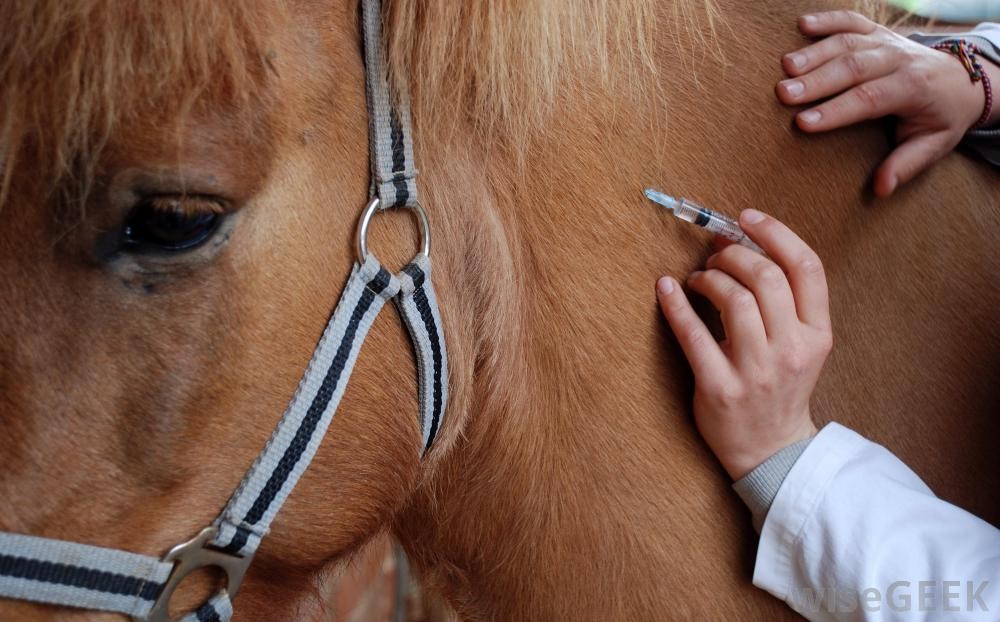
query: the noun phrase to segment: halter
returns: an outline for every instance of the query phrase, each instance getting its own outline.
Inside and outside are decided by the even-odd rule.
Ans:
[[[139,621],[168,622],[168,601],[181,581],[195,569],[214,566],[226,572],[226,585],[195,611],[180,618],[184,622],[229,620],[233,614],[232,600],[269,526],[313,458],[336,411],[369,328],[387,300],[395,301],[416,351],[421,456],[428,452],[442,423],[448,392],[447,358],[440,316],[431,280],[430,229],[426,213],[417,200],[410,115],[405,93],[397,108],[390,97],[383,53],[380,0],[362,0],[362,11],[372,177],[370,197],[357,228],[357,260],[339,300],[295,392],[277,427],[218,517],[192,539],[172,548],[162,559],[124,551],[40,537],[0,532],[0,597],[129,614]],[[418,215],[422,237],[421,252],[397,275],[390,274],[367,249],[367,227],[376,210],[406,206]]]

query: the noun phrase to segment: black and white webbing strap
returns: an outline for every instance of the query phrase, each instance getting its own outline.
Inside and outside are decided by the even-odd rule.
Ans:
[[[430,261],[428,255],[420,254],[400,272],[401,294],[393,299],[404,321],[414,346],[418,378],[418,393],[420,424],[424,454],[428,451],[440,428],[448,393],[447,380],[448,376],[447,359],[442,324],[434,290],[431,284]]]
[[[128,614],[139,620],[169,621],[168,604],[172,593],[186,575],[199,567],[216,566],[226,571],[226,587],[194,611],[182,617],[183,622],[229,621],[233,613],[231,602],[256,551],[274,519],[316,453],[339,404],[368,331],[386,301],[393,300],[403,318],[416,354],[422,455],[429,450],[441,426],[448,396],[448,370],[443,328],[431,279],[429,224],[417,197],[409,112],[404,93],[398,111],[390,98],[382,49],[380,0],[362,0],[373,195],[358,226],[358,259],[294,395],[272,435],[217,519],[188,542],[182,543],[160,558],[66,541],[0,532],[0,598],[18,599]],[[422,251],[397,275],[390,274],[367,250],[365,239],[369,219],[378,208],[405,207],[415,210],[420,219],[423,240]]]
[[[417,205],[417,198],[411,124],[407,92],[397,93],[397,102],[393,103],[389,86],[381,30],[381,3],[362,0],[362,22],[364,41],[367,104],[369,115],[369,137],[373,193],[381,198],[380,210],[395,207],[413,207]]]
[[[447,364],[439,313],[430,281],[430,264],[428,256],[421,254],[403,269],[401,278],[392,275],[370,254],[361,265],[356,265],[306,371],[283,417],[263,450],[215,523],[219,530],[211,543],[227,553],[246,556],[254,553],[277,513],[313,457],[334,415],[367,332],[386,301],[394,299],[402,314],[415,349],[418,375],[419,418],[424,452],[428,449],[437,431],[447,394],[446,383]]]
[[[0,533],[0,595],[7,598],[68,605],[85,608],[125,613],[140,619],[145,618],[162,590],[174,565],[157,558],[116,550],[19,534]]]

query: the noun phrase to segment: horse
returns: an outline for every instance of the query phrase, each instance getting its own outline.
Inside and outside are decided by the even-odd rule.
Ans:
[[[1000,230],[1000,180],[988,166],[957,152],[888,199],[874,199],[866,179],[892,138],[875,122],[823,136],[802,136],[772,94],[781,54],[803,44],[793,27],[797,14],[832,6],[877,12],[877,3],[715,0],[443,3],[390,0],[383,12],[391,82],[411,92],[419,185],[434,228],[435,278],[449,353],[450,397],[445,425],[427,459],[420,459],[413,357],[398,317],[384,312],[375,322],[327,438],[257,554],[235,602],[237,620],[329,619],[326,587],[372,537],[389,532],[398,538],[426,587],[442,596],[462,620],[794,619],[792,611],[749,583],[756,538],[720,467],[695,432],[689,414],[693,377],[656,307],[652,284],[664,272],[681,278],[705,261],[709,241],[645,203],[640,190],[654,184],[732,213],[750,204],[784,220],[817,250],[830,282],[836,344],[812,403],[819,422],[838,420],[892,449],[943,497],[997,524],[1000,498],[982,492],[998,469],[996,371],[1000,264],[991,233]],[[293,390],[351,267],[354,224],[369,192],[364,79],[356,0],[122,3],[33,0],[0,4],[2,208],[0,212],[0,530],[76,541],[159,556],[212,520],[262,447]],[[368,242],[387,267],[397,268],[413,253],[417,229],[404,212],[379,215]],[[23,620],[119,619],[75,610],[4,600],[0,618]],[[217,578],[206,572],[189,578],[173,597],[172,612],[189,611],[206,597]]]

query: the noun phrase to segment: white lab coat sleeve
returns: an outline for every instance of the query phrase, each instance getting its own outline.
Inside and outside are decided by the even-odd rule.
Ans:
[[[855,620],[902,621],[959,620],[995,622],[1000,619],[1000,531],[979,518],[936,497],[918,476],[886,449],[833,422],[815,436],[788,473],[770,507],[762,529],[752,583],[779,598],[810,620]],[[995,495],[991,482],[983,482],[983,490]]]

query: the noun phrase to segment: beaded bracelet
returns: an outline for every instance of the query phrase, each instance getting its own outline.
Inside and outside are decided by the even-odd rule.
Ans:
[[[975,45],[963,39],[953,39],[940,42],[934,45],[934,49],[940,50],[956,56],[960,61],[968,73],[972,82],[982,82],[985,92],[985,102],[982,114],[974,125],[970,129],[978,128],[986,124],[992,114],[993,98],[992,87],[990,77],[975,56],[981,52]]]

